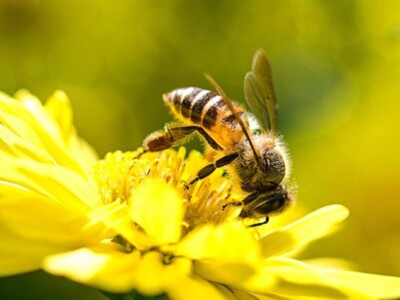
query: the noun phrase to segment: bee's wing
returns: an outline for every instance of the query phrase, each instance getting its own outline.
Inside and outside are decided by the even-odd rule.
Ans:
[[[270,66],[265,53],[262,49],[258,49],[253,57],[252,70],[246,74],[244,81],[244,92],[246,101],[253,113],[265,129],[268,129],[273,132],[277,132],[277,114],[278,106],[276,101],[275,94]]]

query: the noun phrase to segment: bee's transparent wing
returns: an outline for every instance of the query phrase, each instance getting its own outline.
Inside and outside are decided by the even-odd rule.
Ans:
[[[264,128],[277,133],[277,114],[278,106],[276,101],[275,94],[270,66],[265,53],[262,49],[258,49],[253,57],[252,70],[246,74],[244,81],[244,92],[246,101],[251,110]]]
[[[205,76],[207,80],[214,88],[217,92],[222,98],[225,104],[231,112],[239,124],[250,145],[256,159],[259,164],[260,164],[260,156],[259,151],[255,145],[248,128],[243,121],[238,115],[230,99],[216,81],[209,74],[205,74]]]

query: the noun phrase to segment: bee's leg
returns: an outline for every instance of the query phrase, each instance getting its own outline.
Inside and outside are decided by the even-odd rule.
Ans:
[[[222,206],[223,211],[224,210],[229,206],[244,206],[239,216],[241,218],[245,218],[250,217],[252,216],[251,212],[249,212],[246,205],[248,205],[253,202],[260,196],[260,192],[256,191],[249,195],[244,199],[240,202],[230,202]],[[270,217],[266,216],[265,220],[261,222],[249,225],[248,228],[260,226],[268,223]]]
[[[152,133],[144,139],[143,146],[144,152],[155,152],[167,149],[178,144],[194,132],[196,131],[203,136],[209,145],[216,150],[223,150],[207,133],[203,128],[196,126],[182,126],[166,125],[164,130],[159,130]]]
[[[226,207],[231,206],[243,206],[252,202],[257,198],[258,198],[260,194],[261,193],[257,191],[250,194],[246,197],[246,198],[239,202],[230,202],[225,204],[222,208],[224,210]],[[246,210],[242,210],[240,217],[244,217],[242,218],[248,217],[247,211]]]
[[[284,185],[280,185],[275,191],[262,194],[256,194],[253,198],[251,194],[243,200],[244,206],[239,216],[241,217],[266,216],[265,221],[258,223],[250,225],[249,227],[254,227],[262,225],[268,223],[269,220],[268,215],[273,213],[280,212],[284,209],[287,203],[288,199],[288,195]]]
[[[237,206],[235,207],[239,206],[243,206],[245,204],[242,202],[231,202],[227,203],[222,206],[222,210],[224,210],[229,206]]]
[[[215,171],[216,168],[219,168],[224,166],[230,163],[239,156],[238,155],[237,153],[231,153],[215,161],[215,162],[205,166],[199,171],[196,178],[184,186],[187,189],[193,184],[199,180],[204,178],[208,176]]]
[[[170,128],[166,127],[165,129],[176,142],[177,143],[196,131],[205,139],[209,146],[216,150],[223,150],[221,146],[219,146],[215,140],[201,127],[197,126],[183,126],[181,127],[174,127]]]
[[[264,221],[247,226],[250,228],[260,226],[268,223],[269,221],[269,217],[267,216]]]
[[[167,149],[173,146],[180,140],[184,137],[190,135],[193,131],[186,133],[183,127],[174,128],[171,135],[170,129],[166,126],[163,130],[159,130],[152,133],[145,138],[143,142],[143,146],[144,152],[157,152],[162,150]],[[176,130],[179,129],[179,131]]]

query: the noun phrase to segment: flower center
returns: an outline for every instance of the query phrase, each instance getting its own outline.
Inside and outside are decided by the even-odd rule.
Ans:
[[[108,154],[94,166],[92,174],[97,184],[100,197],[105,205],[117,201],[123,203],[129,199],[133,191],[139,187],[145,180],[162,180],[176,189],[181,196],[186,211],[183,223],[184,228],[188,231],[199,225],[210,223],[218,224],[232,217],[232,210],[223,210],[225,204],[239,201],[240,196],[232,194],[232,184],[228,176],[224,176],[224,170],[217,170],[209,176],[193,184],[189,189],[185,189],[184,185],[194,179],[200,169],[209,163],[200,153],[193,151],[186,157],[186,149],[181,147],[178,151],[170,150],[154,153],[146,153],[136,160],[137,152],[124,152],[119,151]]]

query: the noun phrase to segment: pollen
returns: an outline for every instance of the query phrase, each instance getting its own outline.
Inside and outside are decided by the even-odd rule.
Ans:
[[[171,149],[159,152],[149,152],[137,157],[141,150],[130,152],[123,152],[119,151],[107,154],[103,160],[98,161],[92,170],[92,175],[97,185],[98,191],[104,204],[108,204],[115,201],[123,202],[128,201],[131,195],[144,183],[150,181],[163,181],[175,189],[181,197],[185,210],[185,216],[182,225],[186,232],[200,225],[209,223],[216,224],[235,218],[240,213],[235,209],[224,209],[227,203],[240,202],[241,197],[240,192],[233,192],[233,183],[223,170],[218,169],[209,176],[186,188],[186,184],[195,178],[199,170],[209,163],[202,154],[196,151],[187,152],[185,148],[181,147],[176,151]]]

